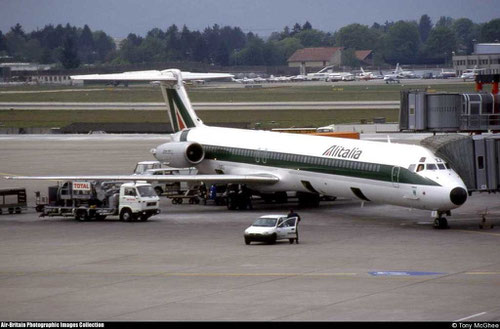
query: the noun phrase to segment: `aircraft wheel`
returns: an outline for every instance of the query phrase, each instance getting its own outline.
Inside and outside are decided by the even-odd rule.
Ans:
[[[436,218],[434,221],[434,228],[439,229],[447,229],[449,228],[447,220],[445,217],[439,217],[441,218]]]

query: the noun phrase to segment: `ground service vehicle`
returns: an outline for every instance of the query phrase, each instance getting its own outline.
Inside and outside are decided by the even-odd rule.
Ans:
[[[159,198],[150,184],[143,182],[132,182],[124,183],[120,182],[104,181],[100,182],[70,181],[58,186],[49,187],[49,196],[46,202],[40,198],[40,193],[37,191],[37,210],[42,212],[41,217],[46,216],[61,216],[74,217],[78,220],[83,221],[94,219],[104,220],[107,216],[119,215],[121,221],[128,221],[137,220],[146,221],[151,216],[159,213]]]
[[[24,188],[13,188],[9,189],[0,189],[0,214],[5,211],[8,211],[9,214],[17,213],[21,213],[22,209],[27,210],[26,191]]]
[[[298,217],[287,217],[287,215],[266,215],[259,218],[249,227],[245,231],[244,236],[245,242],[248,246],[253,241],[267,242],[273,245],[278,240],[288,239],[291,245],[294,241],[298,244],[299,238],[297,229]]]

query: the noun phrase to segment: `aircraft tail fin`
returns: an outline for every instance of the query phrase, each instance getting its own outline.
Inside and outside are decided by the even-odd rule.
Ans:
[[[71,79],[76,80],[124,81],[153,82],[159,84],[167,107],[170,120],[174,132],[203,125],[203,123],[197,116],[192,106],[184,86],[184,81],[224,78],[232,78],[234,75],[222,73],[202,73],[182,72],[176,69],[167,69],[169,70],[158,71],[154,70],[148,71],[137,71],[112,74],[99,74],[71,76]]]

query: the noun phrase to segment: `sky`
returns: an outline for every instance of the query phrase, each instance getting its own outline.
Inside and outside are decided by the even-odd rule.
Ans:
[[[6,33],[17,23],[21,24],[25,32],[30,32],[49,24],[70,24],[82,28],[86,23],[93,30],[102,30],[114,37],[126,37],[130,32],[144,36],[150,29],[157,27],[165,30],[169,25],[176,24],[179,28],[185,25],[192,30],[201,30],[215,24],[241,27],[246,32],[251,31],[265,37],[276,31],[282,31],[285,26],[292,27],[297,21],[300,25],[309,20],[313,27],[326,32],[333,32],[346,25],[353,23],[358,23],[371,26],[375,22],[382,24],[387,21],[410,20],[418,21],[423,14],[428,14],[435,23],[441,15],[456,18],[466,17],[477,23],[483,23],[495,18],[500,18],[500,0],[0,0],[0,31]]]

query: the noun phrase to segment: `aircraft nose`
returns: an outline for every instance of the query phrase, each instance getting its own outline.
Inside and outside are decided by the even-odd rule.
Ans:
[[[455,187],[457,188],[452,189],[450,193],[450,199],[452,203],[458,206],[464,204],[467,198],[467,192],[464,188],[460,187]]]

